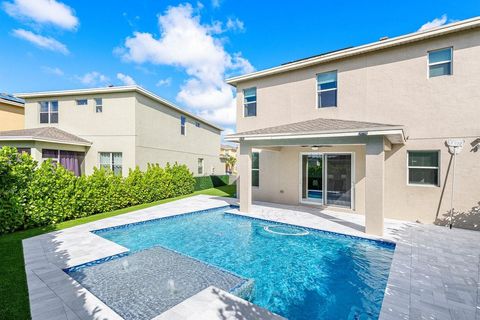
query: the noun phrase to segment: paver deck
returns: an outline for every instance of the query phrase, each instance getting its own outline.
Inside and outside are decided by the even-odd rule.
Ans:
[[[397,242],[381,312],[380,319],[480,319],[479,279],[480,275],[480,232],[411,223],[386,219],[384,239]],[[123,247],[89,232],[98,229],[216,207],[235,203],[235,199],[201,196],[189,198],[35,237],[27,239],[23,242],[31,311],[33,319],[122,319],[122,317],[76,281],[67,275],[62,269],[128,251]],[[157,317],[156,319],[267,319],[280,317],[214,287],[209,287]],[[282,205],[256,202],[249,216],[370,238],[378,238],[364,234],[364,217],[358,214],[334,212],[311,207]],[[236,209],[231,212],[239,214]]]

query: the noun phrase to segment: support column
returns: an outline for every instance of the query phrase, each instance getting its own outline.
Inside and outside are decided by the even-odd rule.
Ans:
[[[237,179],[237,191],[240,203],[240,212],[249,213],[251,209],[252,197],[252,161],[251,156],[252,148],[241,141],[239,154],[237,162],[238,163],[237,167],[238,171],[239,179]]]
[[[385,166],[384,143],[384,138],[380,136],[376,137],[369,137],[366,146],[366,169],[365,173],[366,181],[365,210],[365,228],[366,233],[376,235],[383,236],[384,224],[384,184]]]

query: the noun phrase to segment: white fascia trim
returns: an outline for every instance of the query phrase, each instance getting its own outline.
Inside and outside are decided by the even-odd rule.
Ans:
[[[25,105],[19,102],[14,101],[6,99],[0,98],[0,102],[4,104],[10,105],[12,106],[19,107],[23,108],[24,106]]]
[[[397,135],[401,135],[403,141],[405,141],[404,133],[402,129],[397,129],[393,130],[388,130],[366,131],[339,132],[333,133],[304,134],[296,135],[288,135],[283,134],[271,135],[261,135],[226,137],[225,140],[228,141],[237,141],[242,140],[247,141],[270,140],[302,139],[309,138],[321,138],[344,137],[369,136],[378,136]]]
[[[92,144],[93,143],[85,142],[76,142],[53,139],[50,139],[38,137],[28,136],[9,136],[7,137],[0,137],[0,141],[36,141],[52,143],[59,144],[73,145],[86,146],[91,146]]]
[[[56,91],[37,92],[27,93],[17,93],[13,95],[24,99],[41,98],[65,96],[80,95],[84,94],[85,95],[127,92],[136,92],[144,95],[171,108],[180,113],[190,117],[203,123],[220,131],[223,131],[223,128],[213,124],[193,114],[182,109],[178,106],[169,101],[164,99],[149,91],[139,86],[135,85],[136,86],[127,86],[109,87],[85,89],[66,90]]]
[[[359,46],[324,55],[303,60],[255,72],[226,79],[227,84],[235,86],[240,82],[302,68],[330,61],[370,52],[388,48],[409,43],[423,40],[451,33],[465,30],[475,28],[480,26],[480,17],[475,17],[424,31],[412,33]]]

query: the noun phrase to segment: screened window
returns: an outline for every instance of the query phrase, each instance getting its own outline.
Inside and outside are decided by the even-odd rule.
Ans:
[[[17,147],[17,152],[20,154],[26,153],[30,155],[31,155],[31,148],[29,148],[19,147],[18,149]]]
[[[445,49],[436,50],[428,52],[429,74],[430,78],[439,76],[448,75],[452,75],[452,48],[447,48]]]
[[[195,121],[195,126],[199,128],[200,127],[200,123],[197,121],[196,123]]]
[[[182,115],[180,119],[181,125],[181,131],[180,129],[181,135],[186,135],[186,118],[183,116]]]
[[[53,163],[58,163],[59,161],[59,150],[46,149],[42,149],[42,159],[44,160],[51,159]]]
[[[439,151],[408,151],[408,180],[409,184],[422,185],[426,185],[439,186]]]
[[[117,175],[121,175],[122,173],[122,153],[120,152],[100,152],[100,167],[111,170]]]
[[[244,116],[247,117],[256,116],[257,114],[257,98],[256,89],[255,87],[253,88],[245,89],[243,90],[244,98]]]
[[[337,71],[328,72],[317,74],[317,84],[318,108],[333,107],[337,107]]]
[[[95,107],[96,113],[102,113],[103,111],[103,102],[102,98],[97,98],[93,99],[95,100]]]
[[[78,99],[77,101],[76,99],[77,106],[87,106],[88,104],[88,100],[86,99]]]
[[[199,158],[198,161],[198,169],[197,171],[199,175],[202,175],[204,171],[204,160],[203,158]]]
[[[58,101],[43,101],[39,102],[40,106],[40,123],[58,123]]]
[[[252,186],[259,187],[259,152],[252,152]]]

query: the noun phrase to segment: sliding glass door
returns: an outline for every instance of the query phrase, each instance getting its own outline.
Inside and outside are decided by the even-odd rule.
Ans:
[[[323,202],[323,156],[320,154],[303,154],[302,157],[302,201],[314,202],[322,204]]]
[[[349,207],[351,206],[352,169],[351,164],[351,154],[327,154],[326,157],[327,180],[326,185],[327,192],[326,197],[326,203],[330,205]]]
[[[301,202],[323,204],[346,207],[351,207],[352,201],[352,154],[318,153],[307,153],[301,155]]]

